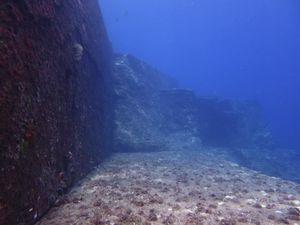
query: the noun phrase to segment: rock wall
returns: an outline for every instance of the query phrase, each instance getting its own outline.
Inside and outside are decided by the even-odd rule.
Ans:
[[[119,56],[115,58],[113,77],[114,81],[114,90],[117,101],[115,112],[115,130],[114,134],[115,140],[114,149],[117,151],[149,151],[198,149],[202,146],[215,147],[234,147],[263,148],[270,147],[272,143],[271,136],[260,112],[259,106],[255,103],[250,101],[234,101],[216,97],[209,97],[197,96],[193,91],[189,90],[176,88],[175,81],[150,66],[128,55]]]
[[[93,0],[84,1],[80,0],[8,0],[0,2],[0,157],[0,224],[31,224],[47,211],[49,207],[59,203],[59,197],[70,186],[86,173],[102,158],[110,144],[112,127],[110,123],[112,115],[110,106],[112,101],[110,91],[111,49],[102,20],[97,1]]]
[[[115,58],[114,65],[114,90],[116,102],[115,115],[114,150],[117,151],[158,151],[170,149],[180,149],[182,144],[186,145],[195,141],[188,142],[194,138],[192,129],[191,129],[186,115],[182,115],[170,108],[163,99],[172,88],[176,87],[176,82],[171,78],[161,73],[149,65],[129,55],[119,55]],[[183,138],[186,142],[180,142]],[[187,126],[186,130],[182,129]],[[177,113],[177,115],[172,114]]]
[[[230,147],[241,148],[245,147],[250,148],[268,148],[272,147],[272,139],[271,134],[263,118],[259,104],[257,102],[248,100],[242,101],[225,99],[218,97],[197,97],[197,106],[198,110],[197,114],[199,133],[203,141],[203,145],[213,147]]]

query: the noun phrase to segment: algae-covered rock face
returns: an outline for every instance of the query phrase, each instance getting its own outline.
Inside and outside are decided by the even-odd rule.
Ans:
[[[109,92],[109,75],[111,68],[111,49],[102,20],[97,0],[80,1],[66,0],[45,0],[41,1],[31,0],[5,0],[0,3],[0,131],[0,224],[31,224],[36,220],[51,206],[57,201],[62,193],[95,165],[102,157],[110,141],[111,118]]]
[[[115,143],[114,147],[116,151],[150,151],[199,149],[202,145],[214,147],[267,147],[271,145],[271,138],[259,111],[259,106],[253,102],[243,101],[233,101],[215,97],[208,97],[196,96],[194,92],[190,90],[177,88],[174,80],[158,71],[145,63],[129,55],[119,55],[115,57],[113,77],[114,91],[116,99],[115,118]]]
[[[176,112],[176,111],[168,106],[166,97],[168,92],[176,87],[176,82],[172,79],[143,62],[129,55],[119,55],[115,57],[114,76],[114,90],[116,98],[115,121],[115,145],[114,147],[116,151],[159,151],[171,149],[175,150],[184,149],[193,144],[200,141],[195,135],[197,128],[193,125],[188,123],[190,113],[183,108]]]

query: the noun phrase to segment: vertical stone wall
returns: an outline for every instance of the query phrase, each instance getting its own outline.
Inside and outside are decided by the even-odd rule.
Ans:
[[[0,224],[31,224],[41,216],[51,206],[55,204],[66,189],[84,175],[103,157],[110,143],[112,114],[110,109],[111,99],[110,90],[111,50],[97,1],[92,0],[6,0],[0,2]]]

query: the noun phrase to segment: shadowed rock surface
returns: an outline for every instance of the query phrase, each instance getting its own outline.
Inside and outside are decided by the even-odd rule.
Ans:
[[[239,100],[229,100],[218,97],[198,97],[197,101],[198,107],[197,117],[198,119],[198,126],[200,130],[200,135],[203,141],[203,145],[217,147],[239,147],[258,148],[262,149],[273,147],[271,134],[267,126],[261,113],[259,104],[257,102],[248,100],[243,101]]]
[[[0,224],[30,224],[41,216],[48,208],[54,204],[60,195],[77,180],[87,173],[102,157],[110,143],[111,121],[109,75],[111,68],[111,49],[96,0],[82,1],[60,0],[52,1],[22,0],[16,1],[9,0],[0,2],[0,153]]]

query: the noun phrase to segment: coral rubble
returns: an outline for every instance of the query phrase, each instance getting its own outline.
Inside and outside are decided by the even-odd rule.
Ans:
[[[226,160],[220,155],[211,154],[209,148],[202,151],[186,151],[139,153],[116,153],[102,164],[65,198],[61,205],[52,209],[37,225],[67,224],[88,225],[130,224],[151,225],[171,224],[188,225],[206,225],[243,224],[248,225],[259,224],[263,225],[270,224],[300,224],[300,188],[299,184],[264,175],[245,168]]]

